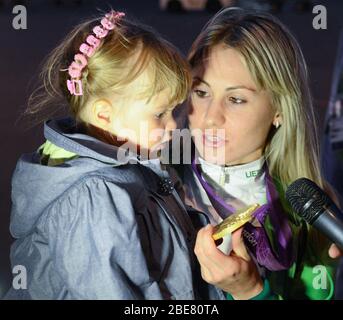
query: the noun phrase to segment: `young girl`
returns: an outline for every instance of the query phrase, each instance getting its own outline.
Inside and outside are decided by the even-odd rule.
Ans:
[[[46,91],[32,107],[30,113],[46,107],[58,98],[66,99],[74,118],[46,121],[44,129],[46,143],[34,153],[23,155],[17,165],[13,178],[11,232],[16,239],[11,250],[12,266],[22,265],[27,273],[27,283],[20,289],[12,287],[7,295],[7,299],[173,299],[217,298],[218,290],[199,292],[200,277],[195,278],[197,267],[193,249],[196,235],[189,218],[173,186],[168,173],[161,165],[157,158],[148,160],[168,139],[169,131],[173,129],[172,109],[186,98],[191,81],[187,64],[172,46],[148,28],[126,20],[123,13],[112,11],[103,17],[86,22],[75,28],[51,54],[46,64],[44,82]]]
[[[213,227],[209,225],[199,231],[195,251],[201,266],[202,277],[209,283],[214,284],[226,292],[228,299],[274,299],[278,297],[286,299],[331,299],[334,292],[334,264],[328,255],[329,241],[299,218],[285,201],[285,191],[288,185],[300,177],[307,177],[329,192],[320,171],[314,119],[305,61],[297,42],[285,27],[270,15],[231,8],[218,13],[205,27],[192,46],[189,59],[193,72],[193,87],[190,101],[189,126],[196,133],[193,138],[197,153],[191,166],[185,167],[183,173],[187,203],[207,215],[209,223],[216,224],[240,208],[257,203],[261,206],[255,213],[255,221],[247,224],[232,235],[232,254],[226,255],[219,250],[212,238]]]

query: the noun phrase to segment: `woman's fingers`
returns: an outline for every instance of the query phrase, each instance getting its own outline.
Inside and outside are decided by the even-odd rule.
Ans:
[[[208,226],[199,230],[197,237],[194,251],[200,264],[201,268],[201,274],[203,279],[207,282],[216,285],[225,281],[230,281],[232,274],[237,271],[237,262],[234,257],[231,257],[224,254],[216,247],[215,242],[212,237],[213,232],[213,228],[210,224]]]
[[[196,255],[200,265],[201,269],[201,275],[204,280],[209,283],[213,283],[213,274],[217,271],[213,268],[213,264],[206,254],[205,254],[203,250],[204,240],[204,229],[206,228],[202,228],[198,233],[197,236],[194,251]]]
[[[199,262],[200,263],[201,271],[201,276],[206,282],[211,283],[213,278],[213,273],[203,265]]]
[[[332,244],[329,249],[329,256],[334,259],[337,258],[342,257],[343,255],[342,249],[341,251],[335,244]]]
[[[249,298],[255,295],[256,287],[261,285],[261,280],[255,265],[249,256],[243,242],[242,235],[242,229],[233,234],[234,240],[234,248],[236,252],[232,257],[224,254],[216,247],[215,242],[212,237],[213,231],[213,227],[209,225],[198,232],[194,251],[200,264],[202,277],[205,281],[218,287],[227,292],[234,294],[238,297],[242,297],[242,290],[246,292],[244,298]]]
[[[238,256],[246,261],[250,261],[252,259],[247,251],[246,246],[245,246],[242,234],[243,230],[243,227],[242,227],[233,232],[232,237],[232,248],[234,253]]]
[[[213,231],[213,226],[209,225],[204,228],[200,229],[197,236],[195,247],[195,253],[200,263],[208,269],[211,270],[217,269],[220,273],[224,265],[226,265],[230,262],[230,258],[224,254],[216,247],[215,242],[212,237]]]

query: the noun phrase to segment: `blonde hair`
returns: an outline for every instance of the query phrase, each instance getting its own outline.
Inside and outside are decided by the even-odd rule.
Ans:
[[[278,130],[272,129],[265,150],[265,155],[270,173],[273,177],[279,180],[284,190],[292,182],[301,177],[307,177],[323,188],[324,182],[320,171],[319,156],[319,150],[312,102],[308,80],[308,73],[303,55],[297,42],[288,30],[275,18],[269,14],[246,11],[238,8],[228,8],[218,13],[204,28],[194,43],[189,54],[189,60],[192,68],[199,67],[208,56],[211,49],[218,44],[224,44],[238,51],[244,58],[246,65],[258,87],[269,92],[271,97],[271,104],[282,116],[282,125]]]
[[[43,83],[39,88],[34,91],[30,97],[25,115],[33,117],[39,116],[37,123],[49,117],[61,106],[67,105],[71,114],[79,120],[80,112],[90,97],[100,97],[108,93],[133,94],[125,91],[126,87],[140,76],[143,72],[147,72],[150,82],[147,87],[134,89],[140,96],[149,99],[159,92],[167,88],[170,94],[169,104],[174,106],[181,103],[186,99],[191,83],[191,78],[188,64],[178,52],[174,46],[156,34],[153,30],[148,27],[124,18],[119,21],[117,27],[104,38],[103,42],[88,61],[87,67],[83,70],[81,79],[84,92],[82,96],[70,95],[66,84],[69,76],[67,70],[80,46],[98,23],[102,17],[88,21],[76,26],[56,48],[49,55],[43,67],[40,77]],[[39,114],[44,114],[41,120]]]

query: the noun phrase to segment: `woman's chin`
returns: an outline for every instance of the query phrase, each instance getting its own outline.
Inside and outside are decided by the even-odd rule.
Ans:
[[[225,165],[227,161],[225,151],[225,147],[217,148],[210,148],[204,147],[202,151],[201,153],[200,151],[200,157],[204,159],[206,161],[213,164],[220,165]]]

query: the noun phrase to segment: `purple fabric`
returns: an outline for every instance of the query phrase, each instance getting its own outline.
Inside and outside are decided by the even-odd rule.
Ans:
[[[288,222],[286,214],[283,210],[280,200],[272,179],[268,172],[268,168],[265,165],[267,197],[267,204],[263,205],[255,211],[254,216],[263,227],[255,227],[249,223],[244,226],[243,237],[246,245],[251,253],[260,265],[271,271],[275,271],[284,270],[290,268],[294,261],[294,257],[292,235],[291,229]],[[220,216],[224,219],[234,213],[235,209],[224,201],[215,191],[204,178],[195,162],[195,157],[192,161],[192,168],[209,198],[214,208]],[[264,226],[268,215],[274,231],[273,239],[269,239]],[[274,251],[270,241],[274,243]]]

